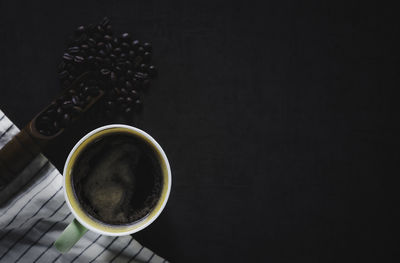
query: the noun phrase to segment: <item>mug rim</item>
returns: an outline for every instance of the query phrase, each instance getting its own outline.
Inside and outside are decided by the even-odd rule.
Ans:
[[[122,236],[135,233],[147,227],[156,220],[163,210],[168,200],[171,188],[172,180],[170,166],[166,155],[162,148],[154,138],[144,131],[135,127],[123,124],[110,124],[95,129],[83,136],[74,146],[70,152],[66,160],[63,171],[63,187],[64,197],[69,208],[75,217],[83,226],[92,231],[101,234],[111,236]],[[151,147],[155,148],[162,160],[160,160],[165,166],[166,176],[163,171],[163,177],[167,176],[167,184],[161,188],[166,188],[165,196],[162,190],[160,198],[156,205],[150,213],[149,215],[133,223],[120,226],[97,222],[93,219],[89,217],[87,213],[80,206],[79,208],[84,215],[91,221],[96,222],[96,224],[101,225],[103,229],[97,228],[87,222],[82,217],[75,209],[71,203],[70,197],[67,190],[73,186],[68,187],[67,183],[72,184],[72,177],[67,175],[68,169],[73,166],[70,163],[72,158],[79,147],[90,138],[104,130],[118,128],[127,129],[145,137],[151,145]],[[74,193],[72,194],[75,203],[79,203]],[[123,229],[129,226],[129,230],[124,230],[120,231],[117,229]],[[152,215],[151,213],[157,209],[157,211]],[[104,230],[107,228],[114,231],[111,231]],[[162,203],[159,205],[159,200]]]

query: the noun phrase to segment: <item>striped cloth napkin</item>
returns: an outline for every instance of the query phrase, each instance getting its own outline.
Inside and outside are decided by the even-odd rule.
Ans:
[[[26,183],[15,196],[0,208],[0,262],[122,262],[140,262],[161,263],[167,261],[143,246],[130,236],[112,237],[101,235],[88,231],[67,254],[61,254],[53,247],[53,243],[67,225],[73,220],[73,216],[68,208],[63,195],[62,186],[62,176],[54,166],[42,155],[38,155],[25,169],[20,175]],[[0,109],[0,149],[4,146],[9,140],[20,131],[6,116]]]

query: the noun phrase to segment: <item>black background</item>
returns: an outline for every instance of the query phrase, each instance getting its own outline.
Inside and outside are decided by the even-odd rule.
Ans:
[[[115,30],[131,32],[138,39],[153,42],[155,63],[159,68],[159,75],[144,101],[144,112],[138,117],[136,125],[153,135],[165,149],[172,167],[173,187],[169,202],[163,214],[152,226],[135,235],[137,240],[173,262],[358,262],[365,261],[388,262],[394,250],[392,227],[395,209],[390,202],[397,192],[384,189],[384,182],[397,174],[393,171],[400,157],[395,148],[399,145],[397,124],[398,117],[397,103],[398,45],[395,41],[398,27],[394,20],[396,9],[365,3],[337,2],[333,5],[295,1],[272,1],[264,3],[204,1],[82,1],[78,3],[54,1],[0,1],[0,90],[0,108],[21,128],[58,93],[60,88],[55,72],[67,38],[78,25],[97,22],[105,15],[111,17]],[[65,157],[71,148],[59,147],[58,151]],[[57,157],[56,163],[60,169],[65,159]]]

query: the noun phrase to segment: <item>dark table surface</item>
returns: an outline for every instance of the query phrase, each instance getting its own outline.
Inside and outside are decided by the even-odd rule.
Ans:
[[[160,73],[144,101],[144,111],[137,120],[137,126],[153,135],[163,147],[169,157],[173,174],[172,194],[164,213],[154,224],[136,235],[137,240],[173,262],[342,262],[381,261],[392,256],[394,211],[391,202],[395,191],[385,191],[383,184],[391,176],[398,161],[399,130],[395,124],[399,111],[394,108],[398,101],[394,91],[398,70],[398,58],[393,7],[379,8],[374,5],[335,2],[335,6],[316,4],[305,5],[298,1],[273,1],[264,4],[209,1],[178,1],[173,3],[164,1],[83,1],[79,3],[51,1],[45,4],[32,1],[0,1],[0,108],[21,128],[59,92],[60,86],[56,77],[56,70],[67,38],[77,25],[98,22],[103,15],[111,17],[116,30],[130,32],[139,39],[152,42],[154,46],[154,59]],[[70,149],[60,147],[61,156],[55,162],[59,168]]]

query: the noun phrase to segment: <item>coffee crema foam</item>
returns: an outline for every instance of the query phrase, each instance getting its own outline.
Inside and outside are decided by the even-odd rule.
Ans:
[[[151,212],[160,197],[162,185],[161,168],[159,163],[152,148],[144,142],[132,136],[123,134],[112,134],[104,137],[90,144],[79,156],[73,168],[72,173],[73,183],[76,196],[85,211],[95,218],[105,223],[112,224],[127,224],[132,223],[143,218]]]

